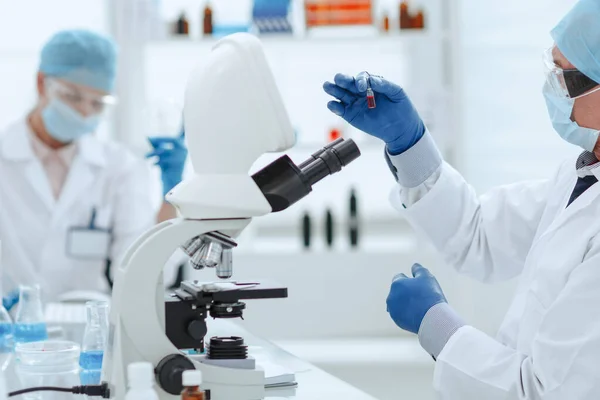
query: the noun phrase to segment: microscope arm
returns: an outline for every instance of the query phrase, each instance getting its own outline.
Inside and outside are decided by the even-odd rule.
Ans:
[[[117,271],[111,306],[109,337],[109,341],[103,364],[103,380],[110,382],[111,386],[117,398],[123,398],[126,385],[125,374],[126,366],[133,362],[142,360],[150,362],[157,367],[165,358],[181,354],[165,334],[165,291],[162,282],[163,267],[175,250],[189,238],[209,232],[217,231],[235,238],[250,223],[251,219],[232,219],[230,220],[177,220],[167,221],[151,229],[131,247],[122,265]],[[203,371],[205,381],[210,386],[226,392],[231,382],[254,385],[257,391],[265,389],[260,384],[254,384],[264,379],[263,371],[228,370],[225,374],[223,368],[204,365],[195,366]]]

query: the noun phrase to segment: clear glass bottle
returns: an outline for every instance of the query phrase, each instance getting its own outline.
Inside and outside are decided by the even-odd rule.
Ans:
[[[14,326],[14,338],[16,343],[41,341],[48,339],[46,324],[44,318],[41,296],[41,291],[39,285],[26,286],[22,285],[20,289],[19,301]]]
[[[109,306],[107,302],[97,301],[88,301],[86,305],[87,321],[84,333],[79,364],[81,368],[80,378],[83,385],[100,384],[103,356],[107,344],[108,330],[108,318]]]

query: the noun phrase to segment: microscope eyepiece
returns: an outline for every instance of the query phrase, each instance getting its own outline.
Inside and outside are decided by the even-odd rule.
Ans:
[[[344,140],[343,138],[339,138],[311,155],[312,156],[302,163],[297,166],[302,170],[312,163],[317,160],[325,153],[329,153],[337,157],[342,166],[346,166],[361,155],[360,150],[353,140]]]
[[[270,204],[273,212],[282,211],[307,195],[312,191],[312,186],[324,178],[339,171],[360,156],[360,151],[354,141],[340,138],[314,153],[305,161],[297,165],[286,155],[279,158],[256,173],[252,177],[263,193]]]
[[[350,163],[358,158],[361,154],[360,150],[353,140],[347,140],[339,139],[334,142],[330,148],[332,152],[334,152],[339,159],[343,166],[347,166]]]
[[[360,151],[356,145],[352,140],[345,141],[341,138],[315,153],[307,160],[300,164],[300,168],[305,179],[310,185],[313,185],[327,176],[337,172],[360,156]]]

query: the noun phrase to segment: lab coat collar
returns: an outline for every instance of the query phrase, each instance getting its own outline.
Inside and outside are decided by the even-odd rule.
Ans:
[[[69,207],[78,199],[80,194],[89,191],[98,171],[107,164],[107,160],[102,143],[92,135],[88,135],[78,141],[78,153],[71,166],[58,201],[54,199],[51,189],[41,163],[36,162],[36,157],[33,151],[28,133],[29,127],[25,117],[11,125],[0,135],[0,151],[4,159],[23,163],[25,177],[49,211],[53,212],[55,220],[69,212]]]
[[[28,133],[30,130],[27,120],[27,116],[9,126],[3,136],[1,150],[3,158],[13,161],[27,161],[32,160],[36,157],[31,147]],[[92,134],[88,134],[79,140],[78,145],[78,154],[84,162],[99,167],[105,167],[107,162],[103,147],[98,139]]]
[[[29,128],[25,117],[10,125],[2,136],[2,144],[1,146],[2,158],[13,161],[28,161],[34,159],[35,156],[31,147],[28,134]]]
[[[559,209],[559,213],[543,235],[544,236],[555,231],[569,221],[574,220],[574,216],[587,208],[600,197],[600,183],[596,183],[584,192],[574,201],[570,205],[566,205],[572,191],[576,183],[577,177],[569,174],[568,178],[559,184],[565,188],[565,194],[562,205]],[[600,178],[600,168],[596,168],[591,172],[598,178]]]

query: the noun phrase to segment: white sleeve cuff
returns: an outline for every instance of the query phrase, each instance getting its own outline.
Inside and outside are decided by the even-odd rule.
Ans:
[[[430,354],[435,358],[437,358],[448,341],[457,330],[466,324],[463,320],[447,303],[443,302],[435,305],[428,310],[423,319],[419,328],[418,335],[421,346]]]
[[[426,131],[422,138],[412,147],[399,155],[390,155],[386,149],[385,155],[391,170],[399,184],[405,188],[413,188],[422,184],[439,168],[442,163],[442,157],[430,133]]]

